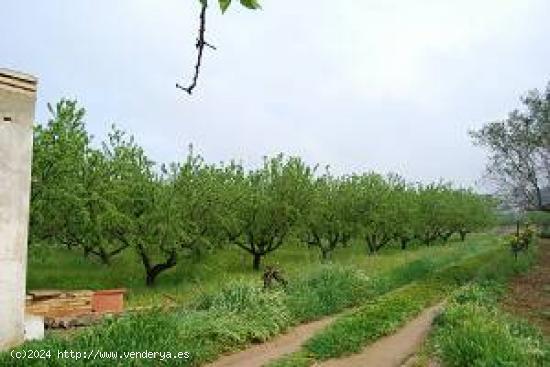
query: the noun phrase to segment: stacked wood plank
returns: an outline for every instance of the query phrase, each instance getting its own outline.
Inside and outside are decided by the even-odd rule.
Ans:
[[[45,290],[33,291],[29,292],[26,302],[26,313],[48,317],[63,317],[84,315],[92,313],[92,296],[94,292],[86,290],[80,291],[67,291]]]

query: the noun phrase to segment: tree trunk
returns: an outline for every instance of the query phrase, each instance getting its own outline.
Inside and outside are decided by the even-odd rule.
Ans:
[[[377,251],[376,244],[376,236],[372,235],[370,235],[365,238],[369,255],[373,255]]]
[[[147,270],[146,279],[146,286],[148,287],[152,287],[154,284],[155,280],[158,275],[159,274],[151,271],[152,270]]]
[[[175,258],[170,257],[172,258],[168,259],[165,263],[158,264],[154,266],[151,268],[146,269],[146,284],[148,287],[153,286],[156,279],[158,275],[164,271],[169,269],[175,266],[176,264]]]
[[[146,272],[146,285],[149,287],[153,286],[156,278],[160,273],[173,267],[177,264],[177,254],[175,250],[170,251],[166,255],[168,256],[165,262],[152,266],[150,259],[143,245],[138,243],[136,246],[138,253],[141,258],[142,262]]]
[[[106,265],[110,265],[110,257],[108,253],[102,248],[99,251],[99,257],[102,263]]]
[[[450,231],[442,235],[442,240],[443,238],[444,243],[447,243],[454,233],[455,232]]]
[[[87,258],[88,258],[91,252],[92,252],[92,248],[88,247],[89,246],[85,246],[83,247],[84,251],[84,257]]]
[[[260,270],[261,261],[262,255],[258,253],[254,253],[253,256],[253,269],[257,271]]]
[[[331,251],[330,250],[321,248],[322,261],[325,262],[329,260]]]
[[[376,248],[369,242],[367,242],[367,247],[369,255],[371,255],[375,254],[376,250]]]
[[[535,186],[536,198],[537,202],[536,204],[537,210],[543,210],[542,194],[540,189],[538,185],[533,185]]]

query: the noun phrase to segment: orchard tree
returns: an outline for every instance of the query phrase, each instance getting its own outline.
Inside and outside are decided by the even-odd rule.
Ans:
[[[353,177],[353,181],[357,191],[357,198],[355,205],[360,229],[370,254],[376,253],[383,247],[391,242],[396,237],[396,224],[399,219],[395,203],[394,188],[381,174],[369,173]]]
[[[353,208],[355,197],[355,189],[352,181],[349,177],[336,178],[328,173],[314,181],[312,185],[312,193],[310,209],[305,217],[304,230],[306,236],[306,240],[309,245],[317,247],[321,252],[322,261],[328,260],[333,251],[340,245],[345,246],[356,232],[356,220]]]
[[[393,184],[392,200],[394,207],[396,220],[394,229],[395,231],[395,239],[399,242],[401,249],[405,250],[410,243],[416,238],[421,231],[421,224],[419,220],[419,206],[418,193],[415,188],[415,187],[409,184],[402,178],[398,176],[391,176],[390,179]]]
[[[70,218],[71,241],[83,248],[85,256],[94,255],[105,264],[109,264],[112,258],[128,248],[127,244],[119,241],[115,235],[123,226],[123,217],[114,203],[116,199],[117,192],[112,191],[110,184],[112,177],[116,175],[102,151],[90,148],[83,171],[82,182],[83,188],[80,199],[82,214],[77,216],[70,212],[66,213]]]
[[[145,270],[147,286],[152,286],[160,274],[176,266],[180,258],[197,252],[201,246],[208,245],[209,234],[217,221],[216,208],[223,202],[219,199],[220,187],[216,186],[219,181],[215,167],[205,165],[203,159],[190,149],[187,157],[183,162],[160,168],[160,172],[156,171],[153,162],[147,158],[142,148],[137,145],[132,138],[118,132],[111,135],[109,155],[119,174],[111,183],[117,193],[116,205],[124,216],[125,227],[115,232],[119,240],[128,246],[134,248]]]
[[[307,166],[301,159],[293,157],[285,158],[282,154],[272,158],[265,158],[263,167],[247,172],[237,166],[233,168],[234,177],[228,188],[226,198],[232,207],[231,219],[224,221],[224,228],[229,240],[252,256],[253,270],[259,270],[263,257],[281,247],[291,232],[295,229],[299,219],[306,214],[310,206],[311,196],[311,182],[313,175],[313,169]]]
[[[83,120],[86,111],[79,107],[76,101],[67,100],[63,99],[54,106],[47,104],[51,117],[46,125],[36,125],[34,132],[30,224],[31,240],[62,242],[70,246],[74,243],[69,240],[70,234],[67,219],[73,219],[80,222],[82,190],[82,176],[89,147],[90,137],[87,132]]]
[[[421,240],[428,246],[443,236],[445,231],[448,226],[446,220],[446,213],[445,208],[447,207],[445,203],[446,198],[446,194],[450,188],[448,184],[441,183],[433,183],[426,185],[418,185],[418,215],[419,225],[421,229],[418,235]]]
[[[34,138],[33,181],[31,204],[31,226],[32,240],[44,240],[63,243],[69,248],[82,248],[85,256],[95,255],[104,263],[108,264],[111,257],[116,255],[127,247],[123,244],[117,243],[109,236],[119,217],[111,201],[110,194],[109,180],[112,171],[102,151],[91,146],[91,138],[86,131],[84,122],[85,110],[79,107],[76,101],[62,100],[55,107],[48,105],[52,117],[46,126],[36,126]]]
[[[173,182],[174,187],[173,200],[177,207],[176,214],[173,219],[181,234],[179,241],[179,246],[199,255],[201,250],[211,248],[215,243],[220,243],[223,237],[221,233],[222,229],[222,223],[231,205],[225,201],[225,185],[227,177],[223,168],[206,164],[201,156],[194,153],[191,145],[186,160],[181,163],[171,165],[169,180]]]
[[[453,203],[454,212],[450,218],[450,230],[459,234],[461,241],[465,241],[467,234],[484,229],[495,223],[495,202],[491,198],[477,194],[470,190],[462,189],[453,191],[453,200],[449,200]]]

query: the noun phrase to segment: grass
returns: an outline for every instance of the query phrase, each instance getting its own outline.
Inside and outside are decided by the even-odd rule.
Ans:
[[[501,288],[500,283],[487,283],[482,286],[474,285],[461,290],[455,294],[445,312],[438,318],[436,330],[430,340],[431,348],[440,361],[446,366],[452,367],[471,366],[518,366],[533,367],[550,365],[550,345],[546,344],[540,331],[525,321],[514,318],[500,310],[496,301],[500,293],[494,290]]]
[[[205,252],[198,258],[183,258],[179,260],[178,265],[160,276],[157,284],[153,289],[145,287],[143,270],[134,252],[130,249],[114,259],[109,267],[91,259],[85,259],[79,250],[69,250],[60,246],[33,244],[29,249],[29,259],[27,281],[27,289],[88,289],[129,288],[127,303],[131,306],[160,306],[171,300],[181,303],[190,302],[197,294],[215,292],[225,286],[228,279],[255,282],[260,282],[260,274],[251,270],[251,258],[242,250],[232,247]],[[389,248],[374,256],[367,256],[364,247],[359,245],[336,250],[331,262],[360,269],[368,276],[376,276],[411,262],[431,256],[436,257],[451,256],[473,246],[488,244],[495,240],[491,235],[477,235],[470,238],[466,243],[452,242],[448,245],[432,247],[419,246],[410,250],[402,251],[396,248]],[[317,250],[289,242],[279,250],[266,256],[264,264],[276,264],[291,278],[316,271],[320,266],[319,254]]]
[[[473,256],[493,251],[499,246],[493,236],[478,237],[474,243],[401,252],[391,251],[371,258],[348,249],[349,254],[341,254],[346,260],[344,265],[299,264],[286,259],[283,266],[289,270],[290,287],[266,293],[258,287],[258,274],[248,277],[242,272],[239,280],[210,291],[198,293],[184,306],[168,311],[160,308],[148,312],[130,314],[109,320],[97,326],[89,328],[71,338],[50,335],[43,341],[26,344],[23,349],[47,349],[55,353],[61,350],[88,351],[94,350],[113,351],[190,351],[190,358],[186,360],[125,361],[124,365],[197,365],[216,358],[222,353],[243,348],[252,343],[269,339],[292,325],[341,311],[345,308],[376,300],[379,296],[411,282],[428,276],[438,269],[466,256]],[[73,366],[77,362],[68,359],[34,360],[14,360],[5,354],[0,356],[0,365],[34,365]],[[92,365],[103,366],[113,365],[112,359],[94,360]],[[302,253],[294,256],[298,258],[308,255]],[[281,253],[280,260],[289,254]]]
[[[391,292],[364,305],[354,312],[342,317],[309,340],[300,351],[285,357],[271,364],[271,366],[309,366],[320,360],[324,360],[359,352],[363,347],[379,338],[396,330],[426,307],[439,301],[449,292],[464,284],[473,280],[484,282],[489,281],[496,282],[526,269],[532,261],[532,255],[529,254],[516,261],[507,253],[501,249],[497,249],[491,252],[470,257],[430,274],[425,278]],[[452,343],[452,334],[449,338],[449,343]],[[460,366],[471,365],[466,363]]]

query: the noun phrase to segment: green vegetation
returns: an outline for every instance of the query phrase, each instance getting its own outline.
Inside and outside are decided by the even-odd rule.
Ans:
[[[280,155],[265,158],[260,168],[247,169],[233,161],[227,164],[209,164],[190,147],[188,154],[181,162],[164,165],[155,165],[133,138],[115,127],[100,147],[94,146],[84,124],[85,111],[73,101],[63,100],[54,107],[50,106],[52,117],[46,125],[36,127],[35,134],[31,212],[31,238],[33,243],[59,244],[109,265],[130,251],[134,254],[123,258],[135,260],[141,267],[146,286],[153,286],[160,275],[172,269],[189,258],[198,260],[203,252],[215,253],[215,249],[236,247],[249,256],[254,270],[259,270],[264,258],[292,243],[301,242],[320,249],[325,261],[338,248],[344,248],[356,243],[363,243],[370,254],[395,244],[405,249],[415,242],[429,244],[448,241],[453,234],[459,234],[463,241],[467,233],[482,230],[492,223],[493,202],[469,190],[455,188],[449,184],[439,183],[427,185],[411,184],[394,175],[386,177],[372,172],[339,177],[330,174],[318,175],[316,167],[307,165],[301,158]]]
[[[518,254],[522,252],[526,252],[535,239],[535,229],[530,225],[526,225],[520,232],[520,227],[518,222],[517,227],[517,232],[513,235],[509,236],[507,242],[516,260],[518,259]]]
[[[348,266],[333,264],[319,264],[316,259],[310,267],[297,268],[291,274],[289,288],[267,292],[259,289],[259,283],[244,279],[213,291],[199,294],[184,307],[177,307],[169,309],[159,308],[148,312],[134,313],[108,320],[101,324],[79,332],[69,339],[51,334],[43,341],[25,344],[25,349],[72,350],[130,351],[135,350],[190,351],[192,365],[214,359],[222,353],[245,347],[251,343],[265,340],[281,332],[290,326],[375,300],[380,296],[409,283],[426,277],[441,268],[461,259],[473,256],[488,256],[502,245],[491,236],[479,236],[462,245],[431,248],[423,247],[405,252],[398,250],[374,257],[349,255]],[[76,364],[71,360],[55,359],[50,361],[50,365],[67,366]],[[9,355],[1,355],[0,364],[18,365]],[[110,365],[112,360],[96,360],[93,365]],[[171,360],[165,364],[184,365],[189,362]],[[41,365],[42,361],[36,360],[34,365]],[[19,365],[30,365],[26,360]]]
[[[526,213],[524,222],[528,223],[532,223],[538,227],[539,234],[541,237],[550,238],[550,212],[532,211]]]
[[[497,262],[504,251],[501,242],[491,235],[466,235],[492,226],[494,203],[489,198],[447,183],[413,184],[396,175],[383,176],[372,172],[339,176],[321,173],[298,157],[268,156],[259,167],[248,169],[236,162],[209,164],[190,147],[183,161],[160,166],[151,161],[133,138],[115,127],[100,147],[94,146],[83,121],[85,113],[75,102],[64,100],[53,107],[50,123],[35,130],[30,246],[28,288],[129,288],[129,306],[148,306],[146,311],[118,316],[66,338],[51,334],[43,341],[24,345],[35,349],[125,351],[149,350],[190,352],[190,360],[168,360],[164,364],[196,365],[256,342],[265,341],[289,327],[354,307],[360,308],[308,342],[306,361],[347,353],[392,330],[449,291],[483,272],[485,262]],[[261,291],[259,270],[266,261],[282,270],[290,281],[287,287]],[[52,365],[74,365],[73,359],[56,359]],[[94,365],[110,365],[110,359],[95,360]]]
[[[497,186],[499,192],[507,203],[525,210],[549,210],[548,203],[544,197],[544,191],[550,186],[550,166],[549,162],[550,152],[550,83],[544,90],[540,91],[536,89],[530,91],[521,99],[522,109],[516,109],[509,113],[508,117],[502,120],[487,123],[479,130],[470,132],[475,144],[486,148],[489,152],[489,163],[487,167],[487,172]]]
[[[198,293],[213,293],[224,287],[228,279],[245,281],[260,284],[260,275],[248,266],[247,257],[236,247],[226,247],[200,253],[192,257],[183,259],[173,268],[161,276],[159,284],[155,288],[146,287],[141,278],[142,269],[136,254],[132,251],[126,251],[113,259],[110,265],[103,264],[99,261],[83,257],[79,252],[59,246],[34,244],[29,250],[29,261],[27,281],[29,289],[51,288],[62,289],[104,289],[125,287],[129,289],[127,300],[130,307],[139,306],[161,305],[165,303],[172,303],[172,299],[179,303],[185,303]],[[490,247],[494,241],[493,237],[486,235],[475,235],[461,245],[428,247],[414,245],[407,251],[401,251],[396,248],[389,248],[374,256],[365,256],[363,249],[359,246],[350,246],[343,248],[332,256],[332,263],[361,270],[366,276],[376,279],[383,285],[380,275],[401,267],[402,281],[414,275],[415,269],[427,267],[427,272],[433,262],[443,263],[455,260],[469,252],[476,253],[480,248]],[[298,278],[303,274],[313,273],[321,266],[317,252],[298,243],[290,244],[267,256],[268,263],[280,266],[289,278]],[[406,273],[405,266],[410,266]],[[290,287],[296,286],[291,282]]]
[[[497,249],[481,255],[469,257],[450,266],[443,268],[420,279],[411,284],[388,293],[367,303],[356,311],[339,319],[308,341],[300,352],[293,354],[273,363],[274,366],[310,366],[317,360],[339,357],[344,355],[358,352],[367,344],[394,331],[426,307],[439,301],[450,291],[473,280],[482,282],[489,281],[500,281],[527,268],[532,260],[532,255],[524,257],[521,261],[514,261],[501,250]]]
[[[542,366],[550,364],[550,345],[544,342],[542,334],[535,328],[526,322],[514,318],[504,313],[498,308],[499,284],[488,283],[481,285],[472,285],[458,291],[454,296],[443,314],[438,318],[436,330],[431,340],[432,348],[437,356],[448,367],[470,366]]]

